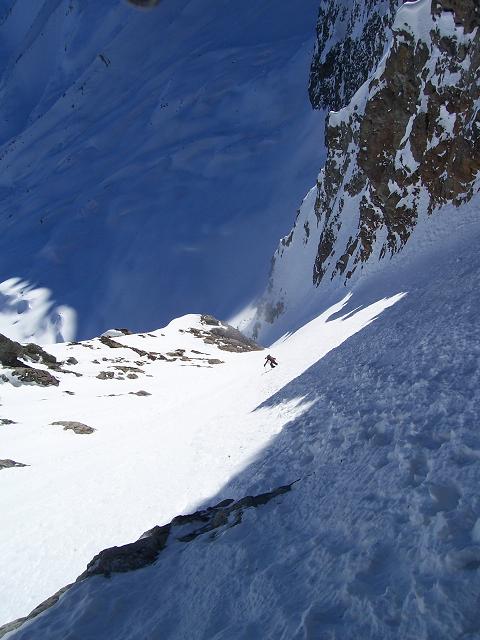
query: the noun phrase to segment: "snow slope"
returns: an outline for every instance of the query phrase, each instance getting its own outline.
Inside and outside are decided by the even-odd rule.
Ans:
[[[278,408],[257,410],[258,406],[321,357],[371,321],[379,313],[398,299],[394,297],[372,304],[348,320],[329,321],[329,317],[343,307],[342,301],[321,315],[313,325],[274,349],[282,365],[271,373],[263,369],[264,352],[237,354],[223,351],[186,332],[190,327],[203,327],[197,316],[186,316],[153,333],[113,338],[120,343],[166,355],[180,348],[193,360],[152,361],[128,349],[113,349],[96,340],[76,345],[56,345],[48,349],[61,360],[74,356],[79,365],[64,365],[81,376],[54,373],[60,380],[59,388],[15,387],[8,383],[1,385],[2,417],[17,423],[0,427],[1,456],[31,466],[3,471],[1,511],[10,515],[0,531],[0,548],[8,571],[0,582],[0,622],[6,622],[29,612],[35,605],[81,573],[93,555],[110,544],[124,544],[159,521],[167,521],[180,512],[187,512],[217,492],[230,477],[237,475],[287,422],[307,408],[301,395]],[[97,430],[91,435],[78,435],[50,423],[61,420],[79,421]],[[101,371],[116,372],[116,379],[97,379]],[[131,379],[119,367],[134,367],[130,373],[139,377]],[[151,396],[129,395],[140,390],[147,391]],[[312,334],[318,336],[313,349],[310,343]],[[224,363],[207,364],[213,358]]]
[[[480,439],[478,433],[480,340],[476,289],[480,274],[478,197],[457,213],[457,234],[449,233],[450,207],[431,219],[400,254],[351,285],[349,297],[327,302],[316,318],[270,348],[281,364],[263,375],[263,353],[227,354],[224,364],[208,369],[158,362],[147,367],[155,378],[142,378],[141,384],[153,397],[98,398],[101,383],[106,393],[138,388],[140,381],[95,381],[91,357],[103,351],[57,345],[56,353],[86,353],[79,366],[87,375],[78,380],[62,379],[60,389],[48,393],[32,389],[28,408],[17,389],[7,388],[9,412],[20,424],[2,428],[2,451],[32,467],[4,470],[7,502],[2,511],[10,514],[2,546],[12,573],[5,595],[12,597],[6,617],[16,615],[80,571],[89,555],[101,546],[131,541],[154,523],[164,524],[175,514],[227,498],[258,494],[298,480],[291,491],[262,506],[246,509],[238,526],[220,525],[213,535],[201,535],[187,544],[172,539],[153,565],[127,573],[92,577],[73,586],[57,604],[7,638],[140,640],[144,638],[407,639],[479,638],[480,577]],[[199,320],[188,316],[153,336],[118,338],[158,350],[162,332],[169,347],[194,348],[195,340],[177,331]],[[46,425],[54,418],[81,418],[99,429],[91,436],[77,436]],[[75,386],[79,395],[61,399],[62,390]]]
[[[323,114],[313,113],[306,93],[318,0],[302,0],[301,9],[287,0],[270,0],[246,4],[240,1],[179,0],[163,2],[150,11],[141,11],[121,0],[0,0],[0,282],[14,277],[51,291],[51,297],[76,311],[78,338],[94,337],[115,324],[138,330],[155,328],[184,313],[208,311],[224,318],[256,293],[268,268],[269,254],[322,162]]]

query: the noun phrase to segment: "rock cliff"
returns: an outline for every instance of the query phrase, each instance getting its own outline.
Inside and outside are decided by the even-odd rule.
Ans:
[[[326,108],[338,110],[350,101],[357,90],[367,79],[380,60],[391,37],[391,29],[397,8],[402,4],[403,0],[334,0],[322,0],[319,10],[316,31],[317,35],[309,82],[309,94],[313,108]]]
[[[274,322],[302,294],[331,281],[346,285],[353,276],[357,277],[365,265],[393,255],[405,246],[422,216],[436,215],[445,204],[461,205],[467,203],[479,189],[480,153],[480,8],[474,0],[421,0],[404,5],[398,12],[393,27],[393,36],[387,52],[375,71],[344,109],[330,114],[326,129],[327,160],[314,188],[305,200],[290,234],[282,239],[274,258],[269,286],[250,321],[250,330],[255,337],[265,332],[265,326]]]

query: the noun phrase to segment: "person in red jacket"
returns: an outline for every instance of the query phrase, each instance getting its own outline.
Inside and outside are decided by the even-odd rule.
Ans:
[[[266,363],[270,364],[271,368],[273,368],[278,365],[278,363],[275,358],[268,354],[266,357],[265,364],[264,362],[264,367],[268,364]]]

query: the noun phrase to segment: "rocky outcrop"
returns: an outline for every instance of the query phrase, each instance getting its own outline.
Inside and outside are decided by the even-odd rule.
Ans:
[[[480,145],[478,104],[480,96],[480,35],[477,30],[479,9],[474,0],[443,1],[435,0],[430,9],[428,37],[418,33],[408,22],[408,6],[395,24],[394,38],[384,65],[366,87],[367,97],[362,110],[361,99],[338,117],[331,117],[327,129],[328,159],[319,180],[315,211],[322,228],[312,280],[318,285],[328,271],[331,277],[344,274],[347,280],[372,255],[378,237],[387,236],[379,250],[379,257],[396,252],[406,243],[416,224],[422,202],[427,198],[428,214],[447,202],[459,205],[472,198],[477,173],[480,169]],[[338,241],[344,224],[349,224],[351,233],[342,246]],[[456,27],[447,34],[442,32],[444,22],[452,21],[452,12]]]
[[[29,367],[17,367],[12,370],[12,375],[20,381],[20,382],[28,384],[34,384],[45,387],[50,386],[58,386],[60,381],[48,371]]]
[[[0,365],[11,370],[13,376],[21,382],[37,384],[41,386],[59,386],[59,380],[46,370],[34,368],[27,364],[25,360],[44,365],[51,369],[62,371],[55,357],[48,353],[41,347],[32,343],[22,345],[0,334]],[[9,381],[8,378],[2,374],[2,379]]]
[[[404,247],[421,218],[433,215],[446,204],[457,206],[466,204],[480,188],[480,5],[474,0],[422,0],[401,6],[392,28],[392,38],[386,54],[372,76],[355,95],[350,104],[337,113],[331,113],[326,126],[327,159],[315,187],[308,195],[298,213],[294,228],[282,241],[274,257],[268,289],[258,304],[255,317],[245,329],[256,337],[302,299],[303,304],[313,285],[326,291],[331,281],[338,281],[340,286],[359,276],[366,264],[391,256]],[[298,268],[299,264],[310,264],[312,271],[306,273]]]
[[[110,348],[116,349],[119,348],[129,349],[137,353],[141,357],[146,357],[152,361],[160,359],[164,361],[165,357],[158,353],[152,352],[148,352],[144,350],[128,345],[124,345],[114,340],[110,337],[106,335],[102,335],[99,339],[101,343]]]
[[[76,434],[80,435],[91,434],[95,432],[95,429],[83,423],[75,421],[65,421],[61,420],[59,421],[55,421],[50,424],[54,425],[58,425],[63,426],[63,430],[67,431],[68,430],[72,430]]]
[[[183,515],[175,517],[169,524],[162,526],[157,526],[143,534],[136,542],[119,547],[112,547],[101,552],[89,563],[86,570],[78,579],[78,581],[97,574],[108,576],[112,573],[125,572],[138,569],[153,563],[168,544],[177,543],[188,543],[202,535],[209,534],[211,539],[215,537],[217,530],[236,526],[242,522],[243,513],[247,509],[265,505],[274,498],[291,490],[292,484],[277,488],[273,491],[255,496],[248,496],[238,501],[227,499],[212,507],[198,511],[190,515]]]
[[[322,0],[319,11],[316,31],[317,35],[314,54],[312,59],[309,82],[309,95],[313,108],[325,108],[329,110],[338,110],[349,102],[357,90],[368,78],[377,65],[384,53],[386,45],[391,37],[391,30],[397,8],[402,4],[403,0]]]
[[[98,575],[109,577],[113,573],[122,573],[137,570],[147,566],[158,560],[161,553],[171,546],[187,544],[200,536],[205,536],[211,543],[221,531],[241,524],[245,510],[262,507],[275,498],[288,493],[296,482],[279,487],[272,491],[254,496],[247,496],[237,501],[226,499],[212,507],[197,511],[193,514],[176,516],[169,524],[154,527],[142,535],[137,541],[118,547],[112,547],[100,552],[87,566],[86,570],[76,579],[77,583]],[[61,595],[73,587],[74,583],[66,586],[37,607],[27,616],[0,627],[0,638],[10,631],[17,629],[24,624],[57,603]]]
[[[101,380],[113,379],[115,377],[115,373],[112,371],[101,371],[96,377]]]
[[[6,367],[25,366],[19,359],[30,361],[43,364],[54,369],[58,364],[56,358],[52,355],[48,353],[41,347],[33,343],[29,343],[24,345],[10,339],[2,334],[0,334],[0,364]]]
[[[0,333],[0,364],[5,367],[23,366],[19,359],[19,358],[23,356],[23,348],[19,343],[11,340]]]
[[[10,459],[1,459],[0,462],[0,470],[7,469],[7,468],[24,467],[28,466],[28,465],[14,461]]]
[[[209,315],[201,315],[201,323],[205,325],[205,329],[192,328],[188,331],[208,344],[216,345],[220,350],[238,353],[263,350],[264,349],[253,340],[247,337],[237,329],[230,325],[222,322]]]

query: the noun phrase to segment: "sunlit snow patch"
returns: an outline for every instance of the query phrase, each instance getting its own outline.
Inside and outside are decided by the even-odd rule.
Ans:
[[[0,332],[15,340],[22,342],[32,341],[42,344],[46,344],[71,340],[74,338],[76,327],[76,313],[72,308],[64,305],[54,306],[54,302],[51,298],[51,292],[45,288],[36,288],[29,283],[18,278],[11,278],[0,283]]]

